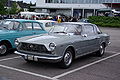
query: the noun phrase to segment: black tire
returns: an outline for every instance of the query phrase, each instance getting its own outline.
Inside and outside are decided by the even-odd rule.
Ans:
[[[98,51],[96,52],[96,56],[100,57],[104,55],[105,51],[105,47],[104,44],[101,44]]]
[[[65,52],[62,60],[60,63],[60,67],[65,69],[70,67],[72,63],[73,59],[73,53],[72,49],[68,48]]]
[[[9,48],[9,46],[8,45],[4,43],[0,43],[0,55],[4,55],[8,54]]]

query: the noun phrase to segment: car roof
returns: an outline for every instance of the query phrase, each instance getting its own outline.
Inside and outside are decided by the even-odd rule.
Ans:
[[[4,19],[7,20],[13,21],[24,22],[38,22],[34,20],[29,20],[23,19]]]
[[[64,22],[62,23],[74,24],[84,25],[85,24],[90,24],[92,23],[88,23],[80,22]]]
[[[49,22],[55,22],[57,21],[47,20],[36,20],[36,21],[44,23]]]

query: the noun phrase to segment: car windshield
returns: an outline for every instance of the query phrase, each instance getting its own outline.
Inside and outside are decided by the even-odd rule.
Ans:
[[[0,29],[15,30],[18,28],[19,24],[19,22],[7,20],[3,20],[0,25],[1,26]]]
[[[50,31],[49,33],[58,33],[69,34],[76,35],[80,35],[81,31],[81,25],[73,24],[56,24],[58,25],[54,25],[54,26]]]

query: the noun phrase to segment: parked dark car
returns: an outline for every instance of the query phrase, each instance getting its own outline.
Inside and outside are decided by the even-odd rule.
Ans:
[[[15,53],[20,55],[27,61],[40,61],[55,62],[59,62],[62,67],[64,68],[68,68],[71,64],[73,60],[81,56],[89,54],[95,52],[97,56],[101,56],[104,54],[106,46],[109,44],[109,35],[106,34],[101,32],[97,26],[93,24],[89,23],[71,22],[65,22],[67,23],[63,23],[55,25],[53,29],[52,28],[48,35],[39,35],[27,37],[18,38],[16,42],[18,52],[17,50]]]

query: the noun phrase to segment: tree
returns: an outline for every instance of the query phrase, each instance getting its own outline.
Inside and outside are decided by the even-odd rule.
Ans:
[[[6,13],[5,2],[6,4],[8,0],[0,0],[0,13],[1,15],[8,14]]]
[[[8,13],[12,14],[16,14],[18,11],[17,7],[17,3],[15,2],[13,2],[12,7],[11,5],[10,12]]]

